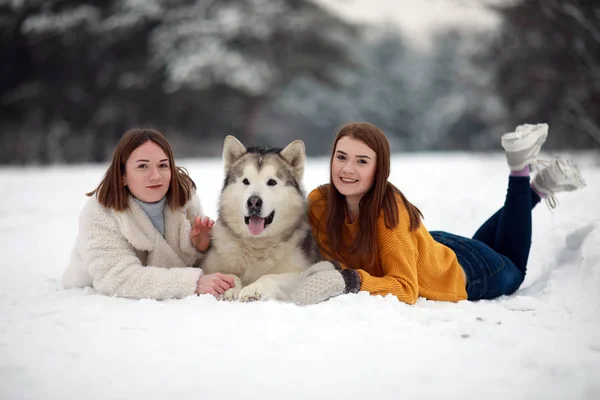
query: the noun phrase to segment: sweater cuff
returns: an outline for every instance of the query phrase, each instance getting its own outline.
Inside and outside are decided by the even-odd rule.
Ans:
[[[334,266],[335,270],[342,272],[342,268],[340,264],[337,260],[330,260],[330,263]]]
[[[361,282],[360,276],[357,270],[351,268],[347,268],[340,272],[344,280],[345,284],[345,293],[356,293],[360,290]]]

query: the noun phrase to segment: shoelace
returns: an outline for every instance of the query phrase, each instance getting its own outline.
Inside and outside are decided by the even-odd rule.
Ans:
[[[553,195],[547,195],[544,199],[546,205],[549,210],[553,211],[559,204],[558,199]]]

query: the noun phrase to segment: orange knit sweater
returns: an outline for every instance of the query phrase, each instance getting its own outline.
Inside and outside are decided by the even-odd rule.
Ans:
[[[395,228],[389,229],[385,226],[384,216],[382,211],[377,221],[377,243],[379,255],[373,265],[365,265],[364,254],[342,254],[342,259],[337,259],[343,268],[355,268],[361,276],[361,290],[369,292],[374,295],[386,295],[391,293],[400,300],[409,304],[414,304],[419,296],[432,300],[455,301],[467,299],[465,276],[454,252],[447,247],[435,241],[422,223],[417,230],[410,232],[409,228],[410,222],[407,210],[401,198],[397,197],[400,208],[399,223]],[[313,232],[322,255],[326,259],[334,259],[326,234],[326,198],[321,195],[319,189],[315,189],[308,195],[309,218]],[[344,243],[352,243],[359,228],[357,221],[349,223],[347,219],[342,227]]]

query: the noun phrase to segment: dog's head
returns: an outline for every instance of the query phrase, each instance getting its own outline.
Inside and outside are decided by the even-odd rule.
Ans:
[[[282,235],[294,229],[306,216],[306,201],[302,183],[306,156],[304,143],[298,139],[282,149],[259,147],[246,147],[233,136],[227,136],[224,143],[223,158],[226,177],[220,199],[219,210],[219,219],[238,235],[249,237],[269,237]]]

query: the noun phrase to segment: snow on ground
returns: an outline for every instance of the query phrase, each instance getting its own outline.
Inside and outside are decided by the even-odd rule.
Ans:
[[[77,232],[77,215],[86,198],[83,193],[95,188],[106,166],[94,165],[0,169],[2,267],[0,271],[0,399],[257,399],[366,399],[600,399],[600,168],[589,154],[577,157],[589,187],[579,192],[560,195],[560,207],[551,213],[542,202],[534,211],[534,235],[528,275],[523,287],[513,296],[492,301],[449,303],[420,300],[412,307],[392,297],[372,297],[364,293],[342,296],[314,306],[302,307],[280,302],[226,303],[204,296],[169,301],[131,300],[100,296],[93,289],[61,290],[59,282]],[[394,157],[391,178],[424,213],[426,227],[469,235],[502,204],[506,186],[506,168],[501,154],[413,154]],[[214,217],[222,179],[221,160],[182,160],[197,183],[207,212]],[[327,160],[309,159],[304,184],[308,190],[327,180]]]

